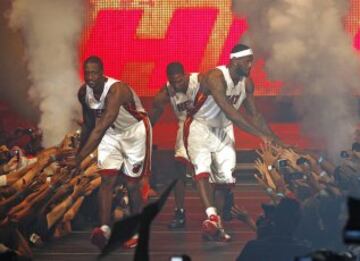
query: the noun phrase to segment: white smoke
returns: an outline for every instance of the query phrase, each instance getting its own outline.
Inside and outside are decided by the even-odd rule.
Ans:
[[[38,104],[42,114],[40,121],[39,126],[43,131],[43,145],[50,146],[59,143],[67,132],[73,127],[74,117],[77,113],[77,88],[80,84],[78,74],[78,44],[83,25],[85,10],[83,0],[13,0],[12,4],[12,8],[9,13],[9,24],[11,28],[21,30],[24,37],[26,48],[26,61],[28,66],[29,76],[32,83],[29,93],[30,97],[34,103]]]
[[[348,11],[348,1],[336,0],[274,0],[270,1],[256,0],[233,0],[233,8],[236,13],[247,17],[249,25],[248,38],[257,55],[265,57],[266,70],[271,78],[284,81],[285,85],[284,90],[292,92],[300,86],[302,94],[296,107],[302,118],[302,128],[311,137],[324,140],[328,151],[332,156],[336,155],[345,147],[349,147],[355,127],[359,120],[356,99],[352,94],[360,89],[359,58],[354,49],[349,35],[344,30],[343,19]]]

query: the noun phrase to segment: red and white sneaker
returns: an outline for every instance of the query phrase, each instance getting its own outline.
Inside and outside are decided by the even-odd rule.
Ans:
[[[218,222],[219,216],[215,215],[211,215],[209,219],[207,219],[202,223],[202,227],[203,233],[204,235],[212,237],[215,236],[218,230]]]
[[[136,247],[138,243],[138,236],[137,234],[135,235],[123,244],[123,248],[127,249],[131,249]]]
[[[110,236],[110,230],[107,226],[104,226],[100,227],[94,228],[91,234],[91,243],[95,245],[100,249],[103,249],[107,243],[108,239]]]
[[[231,236],[225,232],[225,231],[222,225],[220,216],[216,215],[211,215],[208,219],[203,222],[202,226],[203,234],[203,238],[207,240],[214,241],[227,242],[231,240]]]

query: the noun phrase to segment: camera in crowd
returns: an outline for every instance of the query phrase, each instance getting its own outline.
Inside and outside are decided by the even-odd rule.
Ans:
[[[352,144],[352,146],[351,151],[348,151],[344,150],[340,152],[340,157],[344,159],[348,159],[352,157],[354,153],[359,153],[360,151],[360,143],[356,142]]]
[[[349,152],[348,152],[344,150],[340,152],[340,157],[344,159],[346,159],[350,157],[350,156]]]
[[[288,163],[286,159],[279,159],[277,162],[278,168],[279,170],[284,168],[288,167]]]
[[[355,152],[360,152],[360,143],[358,142],[356,142],[352,144],[352,151]]]
[[[284,159],[279,159],[277,162],[277,167],[279,171],[279,173],[283,176],[285,181],[288,183],[292,181],[293,181],[306,178],[306,176],[303,172],[299,171],[291,171],[291,169],[289,166],[288,160]],[[297,164],[297,165],[306,164],[310,165],[309,161],[303,157],[302,157],[298,159]]]

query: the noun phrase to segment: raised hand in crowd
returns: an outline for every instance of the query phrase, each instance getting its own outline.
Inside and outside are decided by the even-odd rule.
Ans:
[[[255,162],[255,167],[261,175],[262,176],[260,176],[266,185],[268,187],[275,190],[276,188],[276,187],[271,176],[270,175],[268,170],[268,166],[265,162],[261,162],[258,158]]]
[[[270,143],[262,143],[260,146],[260,147],[256,152],[262,159],[267,165],[273,165],[275,161],[276,160],[278,159],[280,155],[280,151],[274,149],[275,145],[273,145]]]

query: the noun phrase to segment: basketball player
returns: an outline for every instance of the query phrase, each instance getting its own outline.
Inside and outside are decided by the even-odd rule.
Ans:
[[[168,226],[171,229],[183,228],[186,222],[184,205],[185,183],[187,167],[192,170],[183,142],[183,124],[186,117],[187,110],[192,107],[192,102],[199,87],[198,73],[186,74],[182,64],[177,62],[174,62],[167,65],[167,69],[166,72],[168,81],[162,89],[158,92],[154,98],[150,120],[153,126],[161,116],[165,107],[170,104],[171,104],[172,109],[178,120],[178,128],[175,147],[175,157],[174,166],[175,176],[178,180],[174,192],[176,209],[175,207],[175,216]]]
[[[217,192],[226,195],[235,184],[232,174],[236,161],[233,127],[231,123],[251,134],[258,136],[264,140],[278,140],[276,136],[268,127],[263,118],[256,108],[254,101],[254,85],[249,75],[253,59],[252,50],[247,46],[240,44],[232,48],[229,65],[220,66],[205,73],[200,83],[200,88],[196,95],[194,102],[194,108],[190,111],[184,124],[184,143],[195,172],[195,176],[202,201],[205,207],[207,218],[203,223],[203,236],[211,240],[228,241],[232,238],[225,232],[218,212],[215,206],[213,189],[210,183],[212,183]],[[238,110],[243,103],[250,120],[246,120]]]
[[[136,93],[124,82],[105,76],[103,72],[103,64],[100,58],[95,56],[91,56],[84,61],[84,77],[85,83],[78,92],[78,97],[82,106],[84,123],[82,127],[80,147],[75,159],[77,167],[83,159],[98,147],[98,165],[102,178],[102,182],[99,191],[99,213],[102,226],[93,230],[92,237],[92,242],[100,248],[104,246],[110,235],[112,197],[113,191],[119,172],[127,184],[130,201],[130,207],[132,214],[140,212],[142,208],[142,200],[140,192],[139,182],[142,177],[150,174],[150,168],[152,133],[150,122]]]

